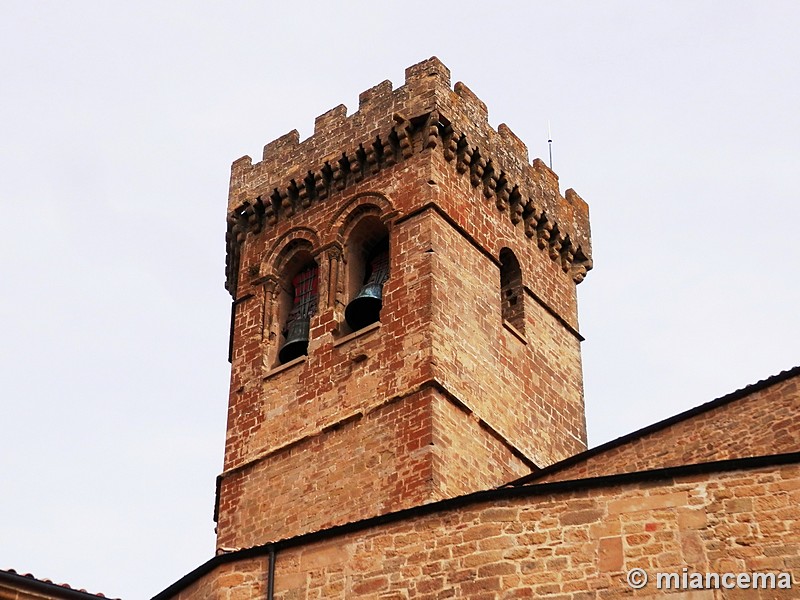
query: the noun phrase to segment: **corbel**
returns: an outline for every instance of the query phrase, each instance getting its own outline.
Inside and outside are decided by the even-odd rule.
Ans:
[[[398,113],[394,113],[393,118],[396,124],[393,128],[397,136],[400,154],[403,159],[409,159],[413,154],[413,147],[410,132],[411,123],[403,116]]]
[[[497,188],[498,178],[497,172],[495,171],[493,163],[490,158],[486,163],[482,179],[484,196],[488,199],[494,195]]]
[[[380,171],[383,161],[383,145],[379,137],[376,137],[375,141],[369,145],[368,156],[368,165],[369,165],[371,174],[376,174]]]
[[[570,270],[573,281],[577,284],[581,283],[586,276],[587,272],[593,268],[593,262],[591,258],[586,257],[581,247],[579,245],[575,251],[575,256]]]
[[[442,136],[444,140],[444,156],[446,161],[450,162],[456,158],[458,149],[458,137],[453,130],[452,125],[448,124],[444,128],[442,132]]]
[[[553,224],[549,219],[546,214],[542,213],[536,229],[537,240],[537,244],[540,249],[544,249],[549,245]]]
[[[432,149],[436,147],[439,141],[439,112],[435,110],[428,114],[429,115],[425,125],[425,133],[424,148]]]
[[[537,235],[539,221],[543,215],[542,211],[535,206],[532,199],[528,199],[523,212],[523,217],[525,229],[525,233],[527,237],[531,238]]]
[[[510,207],[510,218],[513,224],[516,225],[522,220],[524,207],[522,202],[522,198],[518,186],[515,185],[509,194],[508,202]]]
[[[307,176],[303,179],[301,187],[299,189],[299,198],[301,206],[304,208],[309,208],[316,191],[315,178],[311,171],[308,171]]]
[[[347,186],[347,176],[350,171],[350,162],[345,153],[343,153],[341,158],[335,163],[333,174],[333,180],[335,187],[338,191],[342,191]]]
[[[265,219],[268,225],[275,225],[277,222],[277,212],[276,207],[280,205],[280,195],[276,188],[272,195],[264,202],[263,202],[265,214]]]
[[[501,212],[506,210],[509,206],[510,192],[508,188],[508,182],[504,172],[500,172],[496,179],[495,189],[496,199],[496,206]]]
[[[549,255],[552,260],[556,260],[560,255],[564,240],[564,236],[560,230],[557,224],[555,224],[551,232],[549,243]]]
[[[397,135],[395,131],[391,130],[383,142],[383,151],[384,163],[386,167],[394,166],[397,162],[397,155],[399,151],[399,143]]]
[[[256,199],[253,203],[248,205],[243,212],[243,219],[247,230],[255,234],[260,232],[261,228],[261,211],[257,209],[258,199]]]
[[[327,160],[319,173],[315,175],[316,189],[316,195],[319,200],[323,200],[328,197],[333,179],[333,170]]]
[[[569,271],[575,255],[574,249],[569,235],[566,235],[561,245],[560,257],[562,269],[565,273]]]
[[[350,159],[350,171],[353,176],[355,182],[359,182],[363,180],[364,174],[364,167],[367,161],[367,153],[360,143],[355,152]]]
[[[470,165],[470,182],[473,187],[477,187],[482,182],[483,176],[487,162],[481,155],[479,149],[475,148],[473,151],[472,158]]]
[[[473,156],[473,150],[469,145],[464,135],[462,135],[458,143],[457,166],[456,164],[458,174],[466,173],[470,168]]]
[[[284,188],[279,191],[277,189],[280,202],[281,211],[288,217],[293,216],[294,212],[294,207],[290,196],[287,189]]]

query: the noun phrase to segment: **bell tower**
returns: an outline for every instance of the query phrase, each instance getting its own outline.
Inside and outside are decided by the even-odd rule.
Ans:
[[[232,165],[228,212],[226,286],[233,298],[231,341],[232,370],[224,467],[217,493],[218,547],[244,548],[499,485],[585,449],[586,440],[575,286],[592,266],[587,205],[572,189],[560,194],[557,176],[540,160],[529,161],[526,147],[507,126],[490,127],[486,107],[462,82],[451,87],[449,70],[433,57],[406,70],[404,85],[395,90],[387,80],[360,94],[358,111],[350,115],[342,104],[315,119],[314,135],[301,142],[295,130],[266,145],[260,163],[243,156]]]

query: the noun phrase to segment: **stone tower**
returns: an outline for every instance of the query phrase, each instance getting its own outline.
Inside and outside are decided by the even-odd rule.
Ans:
[[[245,157],[233,163],[228,206],[227,287],[233,297],[231,348],[232,370],[224,469],[217,482],[218,547],[244,548],[502,484],[585,449],[586,439],[575,287],[592,266],[587,204],[571,189],[560,195],[557,176],[539,159],[529,162],[526,147],[507,126],[490,127],[485,104],[460,82],[451,88],[448,69],[434,57],[406,69],[405,84],[394,91],[388,80],[360,94],[358,111],[348,117],[342,104],[315,119],[314,135],[300,143],[296,130],[266,145],[260,163]],[[347,311],[354,299],[366,297],[375,314]]]

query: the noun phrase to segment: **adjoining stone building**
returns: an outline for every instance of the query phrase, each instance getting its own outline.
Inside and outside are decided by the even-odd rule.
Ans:
[[[576,289],[592,265],[587,204],[572,190],[560,193],[557,176],[539,159],[530,162],[526,147],[506,125],[490,127],[485,104],[460,82],[451,88],[449,70],[433,57],[406,70],[405,84],[396,90],[388,80],[360,94],[358,111],[348,117],[342,105],[316,118],[314,135],[301,143],[295,130],[266,146],[260,163],[245,157],[233,163],[228,208],[226,287],[232,295],[231,381],[224,469],[217,482],[217,555],[156,596],[159,600],[274,598],[550,598],[564,600],[664,595],[652,585],[635,590],[625,582],[630,569],[681,574],[728,572],[800,575],[800,369],[794,369],[587,452]],[[800,582],[792,589],[669,589],[680,599],[800,597]]]

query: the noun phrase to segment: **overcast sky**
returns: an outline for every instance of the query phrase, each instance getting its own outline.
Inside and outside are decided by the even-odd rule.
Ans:
[[[0,565],[131,600],[150,597],[213,555],[214,484],[222,464],[229,366],[226,359],[230,299],[223,287],[225,214],[230,162],[247,153],[258,160],[263,144],[297,127],[303,139],[312,133],[314,117],[342,102],[355,111],[359,92],[387,78],[399,87],[406,67],[435,54],[488,105],[493,126],[504,122],[529,145],[531,157],[547,157],[547,122],[552,124],[554,166],[564,189],[572,187],[590,204],[595,268],[579,288],[589,443],[594,446],[800,363],[798,252],[800,128],[800,5],[796,2],[452,2],[285,2],[39,2],[2,0],[0,9],[0,433]]]

